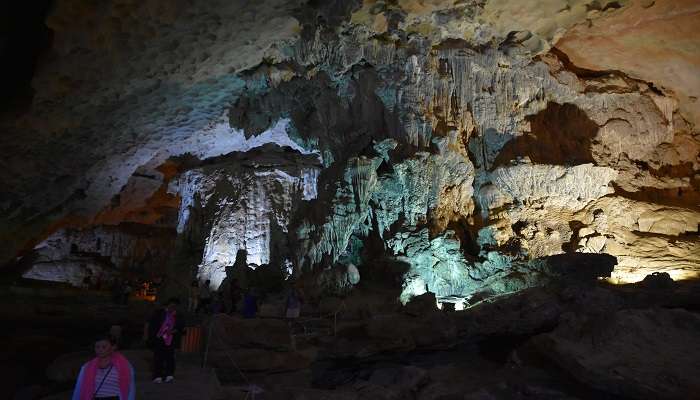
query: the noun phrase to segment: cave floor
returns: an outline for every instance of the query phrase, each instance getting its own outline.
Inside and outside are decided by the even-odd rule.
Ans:
[[[529,341],[535,336],[552,330],[553,326],[536,321],[535,328],[519,332],[520,327],[547,313],[536,304],[557,305],[569,296],[538,291],[519,299],[513,298],[479,306],[464,313],[451,313],[459,328],[458,340],[446,347],[378,351],[365,356],[338,357],[338,345],[344,343],[356,344],[367,338],[355,337],[353,325],[367,321],[340,323],[338,338],[329,334],[297,342],[300,352],[312,349],[315,353],[311,364],[264,370],[247,369],[243,380],[233,364],[226,361],[226,355],[211,353],[210,357],[218,356],[225,361],[211,369],[201,369],[202,354],[179,354],[177,381],[172,384],[154,385],[148,377],[149,352],[141,342],[143,323],[154,309],[155,303],[138,300],[131,301],[127,306],[113,304],[107,293],[70,291],[42,288],[4,287],[0,290],[0,313],[5,324],[14,328],[1,331],[0,372],[16,385],[8,389],[10,393],[22,387],[25,394],[29,388],[43,396],[21,398],[62,400],[71,389],[74,382],[55,383],[31,371],[44,371],[59,356],[74,352],[91,352],[90,339],[116,322],[124,325],[125,350],[141,358],[137,380],[139,399],[246,399],[357,399],[374,398],[398,399],[488,399],[585,399],[622,400],[628,397],[597,391],[582,383],[533,349]],[[624,304],[613,306],[632,309],[684,309],[696,314],[700,308],[700,282],[688,282],[677,285],[671,297],[668,292],[639,290],[638,286],[615,286],[601,285],[589,293],[603,290],[613,294]],[[245,364],[246,351],[258,351],[258,358],[276,358],[285,354],[269,348],[249,348],[243,345],[232,354]],[[396,388],[409,384],[396,377],[417,372],[422,383],[410,390],[410,396]],[[580,301],[593,310],[609,303],[607,298],[586,297]],[[281,320],[272,318],[258,318],[249,322],[254,327]],[[258,385],[265,392],[249,394],[250,384]],[[289,334],[282,323],[282,338]],[[463,393],[462,397],[449,397],[455,393]],[[479,334],[464,334],[471,330]],[[243,320],[233,318],[235,324]]]

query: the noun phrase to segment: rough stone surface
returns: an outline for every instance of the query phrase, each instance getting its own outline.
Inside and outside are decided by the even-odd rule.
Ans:
[[[158,228],[141,229],[137,226],[129,228],[108,226],[99,226],[92,228],[59,230],[34,248],[36,256],[31,267],[23,274],[24,278],[58,282],[66,282],[76,286],[82,285],[84,277],[89,276],[94,285],[98,280],[104,284],[124,271],[145,271],[146,267],[153,272],[165,273],[170,250],[174,244],[175,236],[171,233]]]
[[[197,263],[197,274],[202,281],[209,279],[214,288],[218,288],[226,276],[227,270],[235,266],[249,266],[254,269],[262,265],[272,264],[289,275],[291,266],[287,234],[290,221],[301,204],[317,196],[317,181],[320,168],[318,158],[312,154],[300,153],[290,147],[267,143],[258,148],[253,147],[247,151],[230,153],[224,156],[201,160],[186,156],[170,159],[175,170],[167,185],[167,192],[180,200],[176,217],[168,227],[177,235],[178,241],[174,247],[180,251],[175,259],[187,258],[188,268],[193,269],[191,263]],[[235,260],[239,251],[246,251],[246,259]],[[191,275],[191,270],[180,272],[185,281]]]
[[[619,260],[611,278],[617,282],[638,281],[651,272],[667,272],[674,279],[699,276],[700,139],[695,121],[698,36],[692,33],[698,6],[691,1],[430,1],[362,1],[304,2],[292,0],[117,3],[102,5],[62,2],[46,20],[55,33],[53,49],[33,79],[36,90],[31,109],[26,114],[2,119],[0,223],[1,261],[25,254],[63,228],[124,229],[124,222],[161,227],[175,235],[173,274],[190,279],[195,264],[202,279],[211,279],[217,287],[240,249],[248,251],[244,264],[295,277],[314,273],[318,285],[332,287],[338,295],[364,283],[370,266],[390,264],[402,303],[430,290],[440,302],[461,305],[484,296],[499,295],[549,283],[552,274],[538,260],[564,253],[608,253]],[[141,256],[137,237],[109,254],[115,265]],[[72,263],[60,275],[73,282],[80,274]],[[29,275],[48,277],[40,266]]]
[[[695,378],[700,371],[700,343],[696,334],[700,326],[700,318],[695,314],[679,309],[648,309],[644,310],[622,310],[610,315],[566,316],[562,324],[553,332],[534,338],[535,342],[542,352],[580,380],[607,392],[631,398],[686,399],[700,389]]]
[[[594,70],[620,70],[634,77],[653,82],[661,88],[674,92],[681,102],[681,110],[696,126],[700,121],[700,104],[696,101],[700,94],[700,81],[697,72],[700,67],[700,58],[697,51],[697,36],[693,28],[700,20],[700,6],[697,2],[690,0],[677,1],[666,0],[662,1],[632,1],[629,6],[617,13],[611,13],[594,20],[589,24],[580,24],[569,30],[557,41],[556,46],[568,55],[572,62],[579,67]]]

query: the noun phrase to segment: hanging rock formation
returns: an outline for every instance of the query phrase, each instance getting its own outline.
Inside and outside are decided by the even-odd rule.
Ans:
[[[700,275],[698,225],[700,218],[700,141],[697,128],[697,36],[687,30],[699,21],[693,1],[610,1],[588,0],[540,2],[474,1],[400,1],[354,0],[327,2],[273,0],[256,3],[216,1],[85,4],[69,1],[56,6],[46,21],[55,34],[52,50],[32,81],[36,91],[31,109],[22,115],[3,117],[0,218],[3,262],[30,253],[36,244],[53,242],[58,229],[118,229],[124,223],[160,226],[175,236],[174,253],[188,262],[175,263],[183,276],[198,265],[200,276],[220,282],[239,249],[247,250],[247,264],[273,264],[296,276],[352,266],[360,273],[377,264],[395,265],[403,302],[428,290],[444,301],[464,302],[471,297],[515,291],[548,281],[540,260],[565,253],[608,253],[618,260],[611,277],[614,282],[639,281],[653,271],[667,272],[676,280]],[[652,43],[648,36],[673,45]]]
[[[290,217],[296,213],[300,202],[316,198],[316,182],[319,171],[318,159],[314,156],[290,155],[277,147],[268,145],[258,150],[238,156],[229,156],[183,172],[170,185],[169,190],[182,198],[177,227],[177,232],[191,243],[204,245],[198,276],[203,280],[209,279],[217,288],[226,276],[226,268],[234,265],[239,250],[246,250],[247,258],[242,264],[255,267],[265,264],[273,263],[291,266],[287,235]]]

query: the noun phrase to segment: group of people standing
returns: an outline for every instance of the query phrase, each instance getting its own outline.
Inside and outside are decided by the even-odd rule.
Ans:
[[[232,315],[238,312],[245,318],[254,318],[256,315],[261,298],[260,293],[254,286],[244,291],[240,286],[237,278],[232,278],[217,291],[211,291],[211,280],[206,280],[201,285],[197,279],[193,280],[190,287],[188,306],[188,312],[210,314],[227,313]],[[296,287],[290,287],[286,294],[286,301],[285,314],[286,318],[298,318],[300,314],[303,297],[301,290]],[[240,311],[238,308],[240,303]]]
[[[244,292],[241,288],[237,279],[233,278],[221,289],[217,291],[211,291],[211,281],[207,280],[201,284],[196,279],[192,281],[189,292],[188,311],[195,313],[213,314],[222,313],[235,314],[238,310],[238,303],[243,300],[241,312],[244,317],[254,317],[257,310],[259,296],[258,291],[254,288],[250,288]]]

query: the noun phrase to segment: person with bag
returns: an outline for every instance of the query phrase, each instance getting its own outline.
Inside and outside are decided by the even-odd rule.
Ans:
[[[197,279],[194,279],[191,283],[189,290],[188,307],[188,312],[195,312],[198,308],[200,292],[199,283]]]
[[[117,352],[114,338],[107,335],[102,335],[97,338],[94,346],[96,357],[82,366],[73,393],[72,400],[135,400],[135,381],[133,368],[129,362],[121,353]]]
[[[165,307],[156,311],[150,319],[148,325],[148,335],[147,344],[152,350],[154,355],[153,376],[153,382],[159,384],[163,382],[169,383],[174,380],[175,362],[175,350],[180,346],[180,339],[185,330],[185,322],[183,317],[177,313],[177,308],[180,303],[179,299],[174,297],[169,299]]]
[[[302,304],[303,300],[300,290],[296,287],[292,285],[289,290],[286,303],[286,319],[291,320],[299,318]]]
[[[211,282],[207,279],[200,288],[199,293],[199,303],[196,312],[203,310],[205,314],[210,314],[211,298],[212,295],[211,290]]]
[[[229,284],[228,290],[230,303],[229,314],[232,315],[236,312],[237,305],[241,298],[241,289],[238,282],[238,278],[232,278]]]

